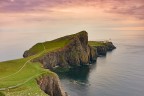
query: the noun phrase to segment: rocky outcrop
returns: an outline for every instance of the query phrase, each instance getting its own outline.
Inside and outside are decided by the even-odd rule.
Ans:
[[[97,56],[97,52],[96,49],[88,45],[88,36],[87,32],[83,31],[81,32],[71,36],[71,39],[69,43],[64,47],[60,49],[56,50],[52,52],[50,52],[43,56],[35,60],[36,61],[38,61],[42,63],[44,67],[45,68],[52,69],[57,66],[64,67],[71,67],[84,65],[89,64],[95,61],[96,61]]]
[[[61,86],[58,76],[55,74],[51,75],[43,75],[37,79],[37,82],[41,89],[42,90],[50,96],[67,96],[69,95],[65,92],[63,90],[61,87]]]
[[[29,54],[28,50],[26,50],[23,55],[24,59],[25,58],[29,56],[31,55]]]
[[[104,44],[101,46],[94,46],[92,47],[96,48],[98,55],[107,55],[105,54],[109,51],[112,51],[113,49],[117,49],[116,48],[113,44],[112,42],[100,42]]]
[[[105,44],[107,51],[112,51],[113,49],[117,49],[116,48],[113,44],[112,42],[106,42]]]
[[[95,46],[95,47],[97,50],[98,55],[106,55],[107,51],[107,50],[106,46]]]

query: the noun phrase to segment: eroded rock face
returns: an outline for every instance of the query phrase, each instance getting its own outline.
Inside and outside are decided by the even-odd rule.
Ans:
[[[91,63],[95,61],[96,61],[97,56],[97,52],[96,48],[92,47],[88,45],[88,36],[87,32],[83,31],[74,35],[70,38],[70,42],[65,46],[64,47],[59,49],[52,52],[49,52],[45,55],[39,58],[34,59],[33,61],[36,62],[40,62],[42,63],[44,68],[52,69],[57,66],[58,66],[62,67],[67,68],[75,66],[79,66]],[[58,76],[54,76],[46,75],[38,79],[37,78],[37,82],[41,89],[46,93],[51,96],[68,96],[62,89],[60,84]],[[28,52],[30,51],[25,51],[24,55],[22,56],[27,57],[32,55],[34,55]]]
[[[52,76],[48,76],[46,75],[44,76],[43,76],[38,79],[37,78],[37,82],[41,89],[42,90],[50,96],[68,96],[66,92],[65,93],[61,87],[61,85],[59,79],[57,75]]]
[[[107,51],[107,50],[106,46],[99,46],[95,47],[97,50],[98,55],[106,55]]]
[[[76,34],[72,37],[70,42],[65,47],[60,49],[53,52],[50,52],[45,55],[37,60],[39,61],[43,64],[44,68],[52,69],[56,66],[64,67],[68,67],[79,66],[91,63],[92,62],[96,61],[97,55],[97,50],[94,48],[88,45],[88,36],[87,32],[83,31],[84,32],[81,32],[77,34]]]
[[[108,42],[107,41],[106,46],[107,51],[112,51],[113,49],[117,49],[116,48],[113,44],[112,42]]]
[[[25,58],[29,56],[29,54],[28,50],[24,52],[23,57]]]
[[[107,55],[105,54],[109,51],[111,51],[116,48],[113,44],[112,42],[105,42],[104,45],[100,46],[94,46],[92,47],[96,48],[98,55]]]

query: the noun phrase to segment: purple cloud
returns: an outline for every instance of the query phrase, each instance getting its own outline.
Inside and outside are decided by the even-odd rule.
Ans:
[[[125,15],[131,16],[135,17],[139,19],[144,19],[144,0],[134,0],[120,1],[117,0],[117,2],[111,4],[111,7],[110,7],[104,11],[110,13],[115,13]]]
[[[0,12],[17,12],[30,11],[45,10],[45,8],[49,9],[49,8],[60,5],[67,5],[68,3],[72,3],[71,0],[4,0],[0,1]]]
[[[30,11],[34,11],[36,7],[40,6],[42,4],[42,0],[4,0],[0,2],[0,11],[3,12],[19,12]]]
[[[64,8],[76,6],[83,6],[87,7],[88,6],[99,7],[105,10],[104,11],[104,12],[111,13],[115,13],[119,14],[132,16],[140,19],[144,19],[144,0],[0,0],[0,13],[9,12],[7,13],[14,12],[26,12],[41,11],[45,11],[45,8],[47,11],[51,11],[51,8],[54,7],[64,7]]]

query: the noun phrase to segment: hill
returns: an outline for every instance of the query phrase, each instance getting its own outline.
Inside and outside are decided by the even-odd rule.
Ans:
[[[64,68],[68,69],[74,67],[86,65],[90,65],[91,63],[95,62],[99,54],[100,56],[104,49],[105,52],[112,50],[116,47],[110,42],[103,42],[89,41],[88,43],[88,35],[86,31],[82,31],[78,33],[66,36],[50,41],[42,42],[43,43],[38,43],[29,49],[29,50],[25,51],[23,55],[25,57],[16,60],[12,60],[3,62],[0,62],[0,71],[1,69],[0,76],[0,95],[13,96],[48,96],[46,95],[55,96],[67,96],[67,93],[63,91],[60,84],[58,76],[53,72],[51,70],[59,69],[59,71],[60,71],[64,70],[60,68]]]

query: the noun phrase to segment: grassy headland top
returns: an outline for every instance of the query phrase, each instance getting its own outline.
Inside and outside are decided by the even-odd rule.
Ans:
[[[65,36],[51,41],[47,41],[42,43],[38,43],[28,50],[26,51],[31,55],[25,58],[24,58],[13,60],[2,62],[0,62],[0,95],[3,94],[10,96],[47,96],[47,94],[46,94],[42,91],[41,90],[37,84],[36,79],[37,78],[38,78],[42,75],[54,75],[56,74],[47,69],[42,68],[42,65],[38,62],[32,62],[32,60],[41,56],[47,53],[52,51],[56,51],[58,49],[62,48],[68,44],[71,40],[73,38],[77,35],[81,35],[88,34],[84,31],[83,31],[76,34]],[[105,44],[102,42],[96,42],[93,41],[89,42],[89,45],[94,46],[102,46]]]

